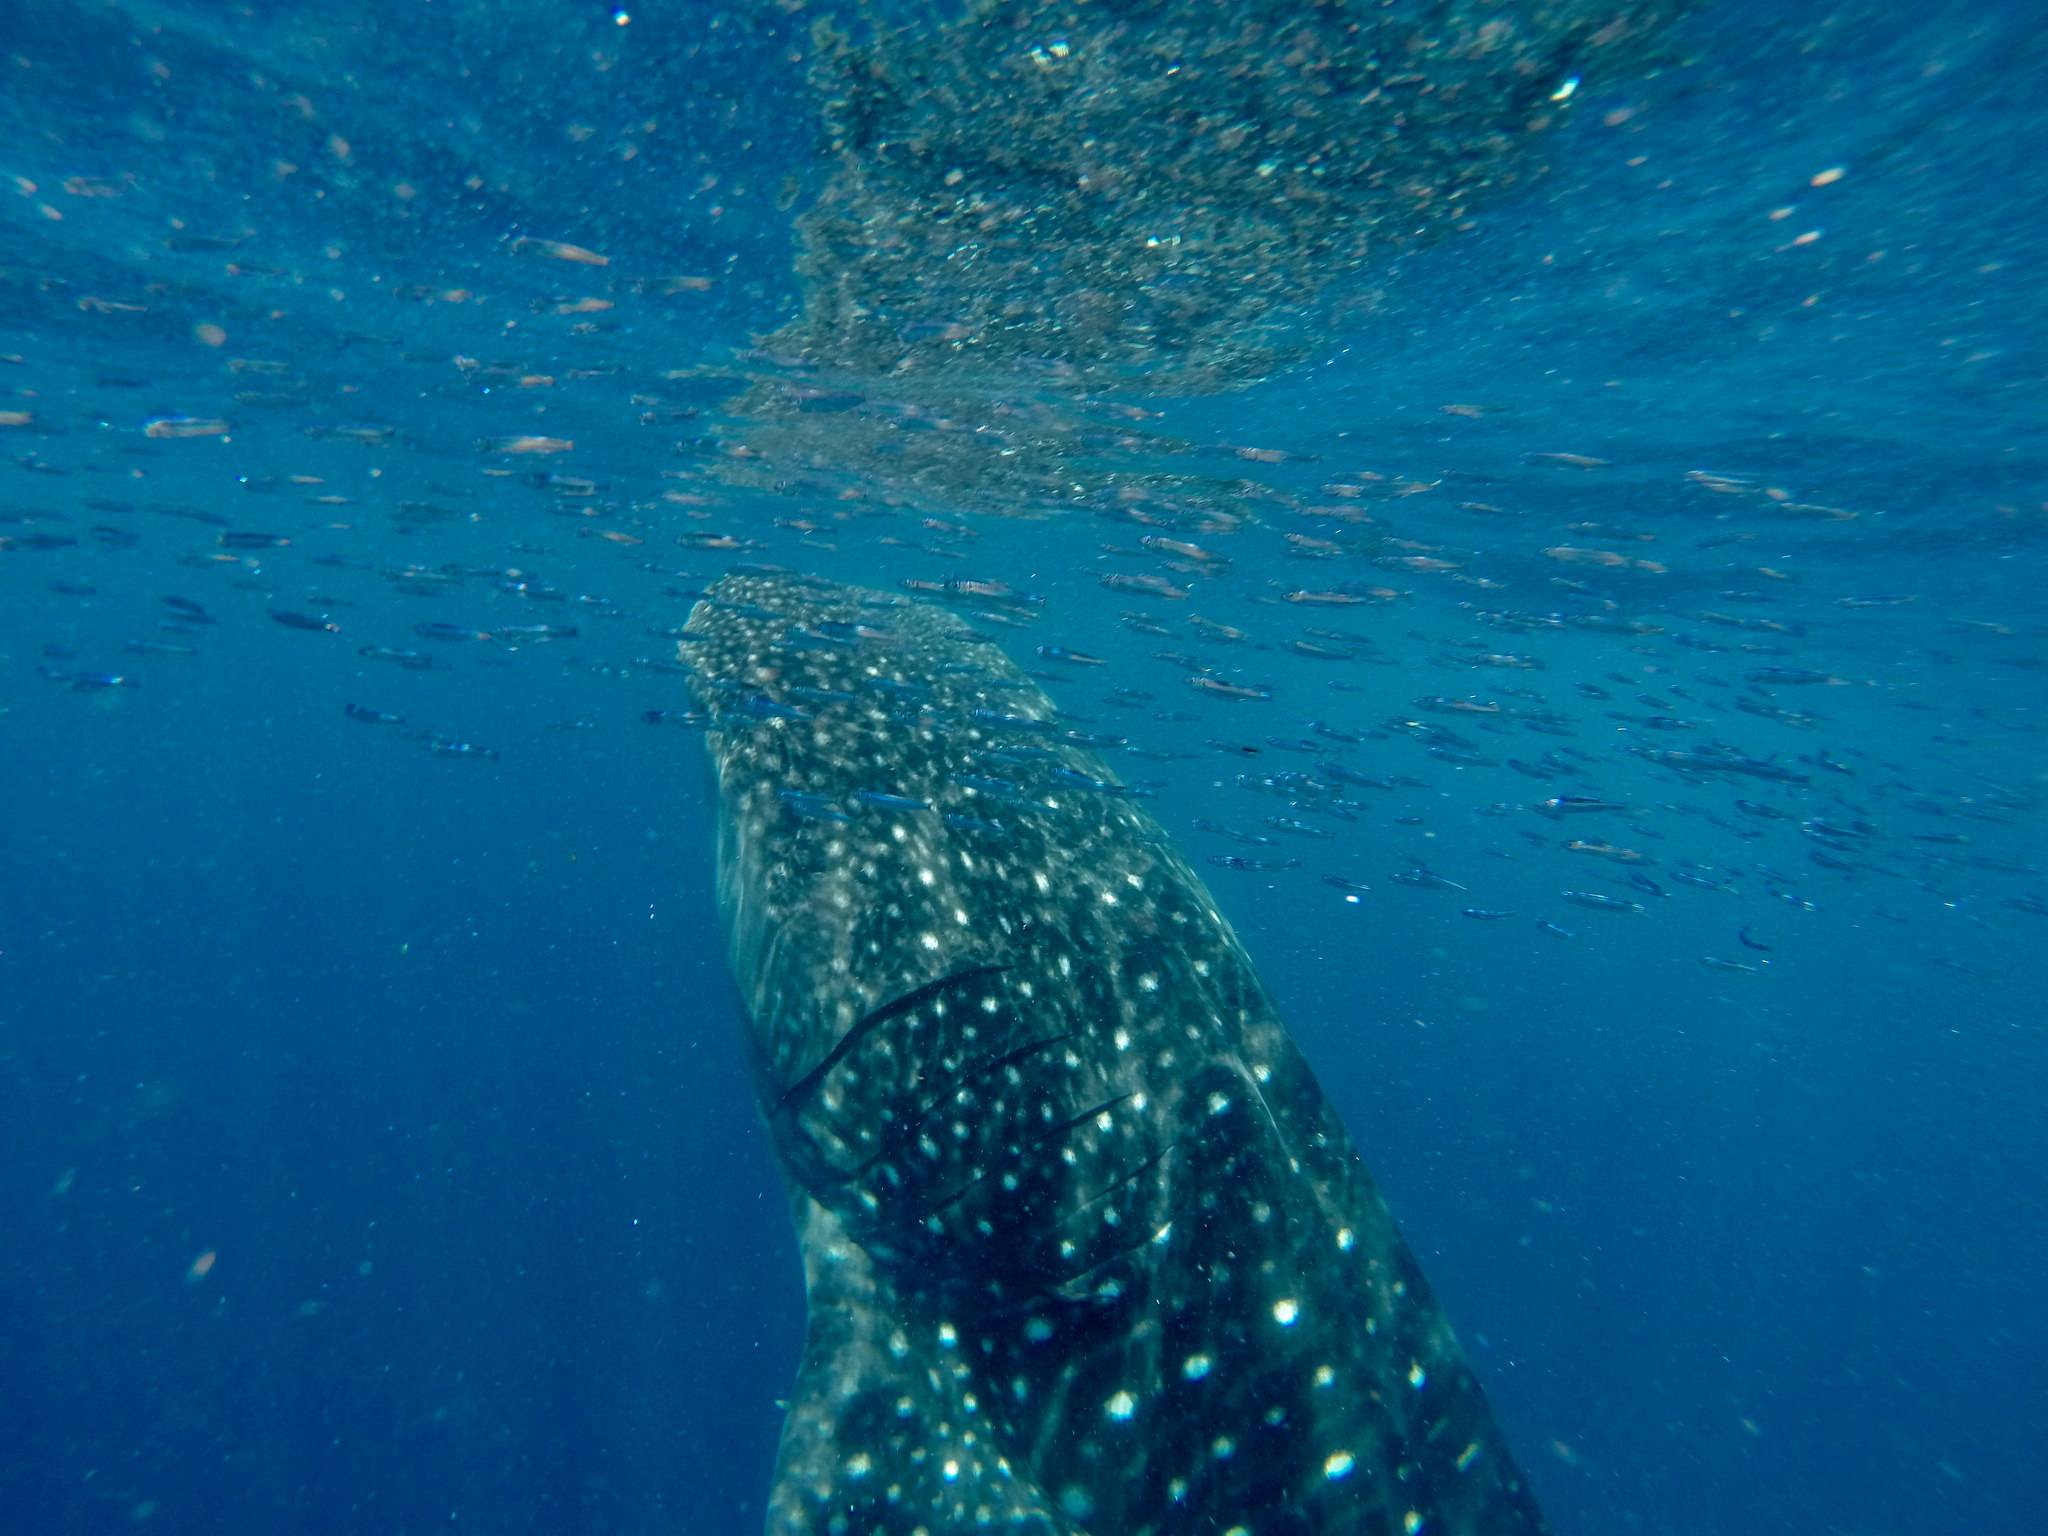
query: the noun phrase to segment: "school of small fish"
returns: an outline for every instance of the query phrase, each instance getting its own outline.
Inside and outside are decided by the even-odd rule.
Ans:
[[[284,60],[222,88],[232,56],[168,22],[134,43],[136,155],[174,129],[213,158],[189,181],[142,175],[88,130],[9,149],[7,227],[35,235],[0,266],[0,585],[9,607],[7,690],[49,686],[118,709],[142,693],[197,693],[193,668],[211,661],[266,687],[262,646],[320,647],[332,710],[393,742],[514,772],[512,737],[707,723],[686,704],[684,614],[723,569],[819,569],[952,606],[1023,660],[1067,712],[1056,722],[1009,720],[1020,762],[1047,731],[1134,766],[1128,779],[1065,788],[1203,804],[1180,830],[1213,867],[1362,905],[1412,899],[1479,926],[1574,939],[1581,923],[1662,922],[1714,972],[1763,979],[1805,915],[1840,906],[1901,928],[1957,919],[2000,934],[2048,914],[2038,778],[1988,766],[2023,759],[2048,655],[2042,612],[1978,608],[1934,549],[1925,587],[1858,584],[1891,509],[1844,499],[1764,456],[1678,466],[1610,442],[1529,441],[1483,391],[1434,403],[1448,435],[1426,466],[1375,452],[1370,434],[1333,419],[1264,444],[1175,431],[1178,397],[1241,388],[1298,362],[1385,250],[1454,239],[1466,212],[1542,173],[1533,137],[1594,67],[1640,67],[1666,8],[1633,4],[1539,7],[1497,34],[1474,8],[1395,73],[1339,5],[1228,54],[1209,7],[1168,4],[1150,29],[1050,0],[860,43],[823,24],[804,46],[827,126],[825,166],[806,191],[769,195],[697,169],[694,216],[743,200],[794,241],[797,291],[772,333],[723,338],[707,302],[771,311],[719,271],[676,271],[594,212],[512,184],[482,123],[446,145],[365,141],[335,76],[322,96]],[[19,41],[14,88],[95,97],[49,36]],[[510,677],[568,673],[579,705],[531,720]],[[493,239],[435,235],[459,197],[503,206]],[[1205,69],[1245,94],[1237,117],[1172,104]],[[615,134],[622,166],[664,145],[652,116]],[[983,785],[993,837],[1015,780],[992,760]],[[1542,871],[1543,899],[1497,897],[1507,865]],[[502,737],[436,723],[500,703]],[[855,813],[790,791],[793,815]],[[1150,156],[1160,178],[1132,191],[1129,165]]]

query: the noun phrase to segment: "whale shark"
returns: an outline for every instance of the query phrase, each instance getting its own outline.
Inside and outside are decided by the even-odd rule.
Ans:
[[[766,1509],[770,1536],[997,1532],[1047,1536],[1537,1533],[1543,1521],[1466,1358],[1364,1166],[1210,893],[1137,794],[1069,733],[1049,696],[964,616],[932,603],[769,569],[725,575],[694,606],[680,642],[717,781],[717,888],[757,1098],[792,1208],[807,1283],[808,1329]]]

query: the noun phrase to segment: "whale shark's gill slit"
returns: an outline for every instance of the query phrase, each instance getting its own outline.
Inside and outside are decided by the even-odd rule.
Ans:
[[[1091,1120],[1137,1097],[1137,1093],[1133,1091],[1113,1096],[1062,1121],[1015,1148],[1015,1161],[1022,1162],[1026,1155],[1063,1140]],[[916,1213],[916,1220],[927,1221],[954,1206],[998,1173],[998,1168],[988,1168],[928,1208]]]
[[[1041,1273],[1034,1299],[1066,1305],[1096,1303],[1114,1299],[1113,1295],[1098,1283],[1091,1284],[1092,1278],[1111,1266],[1153,1245],[1156,1234],[1149,1232],[1132,1233],[1106,1249],[1094,1252],[1076,1267],[1060,1270],[1046,1269]]]
[[[817,1092],[826,1076],[874,1030],[951,990],[1009,970],[1005,965],[980,965],[937,978],[895,998],[855,1021],[818,1063],[782,1093],[769,1117],[772,1123],[798,1102]]]
[[[1062,1032],[984,1059],[977,1067],[955,1078],[911,1118],[892,1122],[884,1132],[879,1146],[856,1166],[842,1169],[815,1159],[807,1165],[806,1186],[816,1194],[832,1186],[844,1184],[868,1175],[886,1158],[900,1153],[915,1141],[916,1133],[942,1108],[964,1090],[994,1074],[1029,1059],[1032,1055],[1075,1038],[1073,1032]]]
[[[1162,1240],[1164,1230],[1146,1223],[1105,1249],[1099,1243],[1092,1245],[1088,1257],[1076,1267],[1043,1272],[1035,1297],[1063,1303],[1106,1299],[1101,1295],[1088,1295],[1089,1278],[1121,1260]],[[1069,1227],[1082,1213],[1091,1211],[1157,1169],[1164,1160],[1182,1144],[1182,1138],[1176,1137],[1161,1149],[1076,1206],[1062,1220]]]
[[[949,1100],[967,1088],[1052,1046],[1065,1043],[1075,1038],[1076,1031],[1069,1031],[1032,1041],[1015,1049],[988,1057],[976,1067],[953,1080],[922,1109],[911,1124],[921,1124]]]
[[[1181,1138],[1176,1137],[1159,1150],[1094,1194],[1081,1201],[1076,1208],[1076,1212],[1089,1210],[1123,1190],[1158,1167],[1181,1143]]]

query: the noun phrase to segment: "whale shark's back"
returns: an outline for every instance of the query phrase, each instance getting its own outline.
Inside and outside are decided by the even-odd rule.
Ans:
[[[1131,792],[1068,734],[1040,689],[962,620],[936,607],[778,573],[725,577],[693,612],[681,651],[705,709],[721,798],[720,884],[762,1105],[791,1191],[810,1286],[810,1339],[786,1426],[768,1525],[772,1532],[1323,1533],[1533,1533],[1541,1523],[1459,1347],[1369,1179],[1210,895]]]

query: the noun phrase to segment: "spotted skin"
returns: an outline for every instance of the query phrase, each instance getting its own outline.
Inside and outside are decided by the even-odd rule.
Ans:
[[[719,885],[758,1093],[792,1200],[810,1296],[808,1343],[785,1427],[766,1527],[775,1535],[998,1531],[1073,1536],[1520,1533],[1543,1527],[1468,1365],[1371,1181],[1201,880],[1098,757],[1061,739],[1052,704],[1003,654],[950,611],[800,577],[736,573],[719,581],[692,613],[684,643],[719,785]]]

